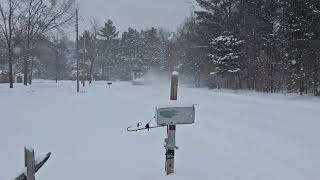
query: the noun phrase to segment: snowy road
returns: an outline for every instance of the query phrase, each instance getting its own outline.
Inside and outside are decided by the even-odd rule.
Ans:
[[[162,86],[133,86],[129,83],[115,83],[111,88],[107,88],[104,83],[98,83],[87,89],[86,93],[74,94],[74,84],[67,82],[57,85],[51,82],[39,82],[28,88],[18,87],[13,90],[9,90],[6,85],[0,85],[0,180],[11,180],[23,169],[23,146],[34,146],[37,156],[52,151],[52,156],[46,165],[37,175],[37,180],[109,180],[161,180],[165,179],[180,180],[311,180],[320,179],[320,130],[320,100],[313,98],[302,98],[294,96],[274,95],[264,95],[256,93],[245,93],[237,94],[225,92],[217,92],[201,89],[179,88],[179,99],[197,104],[195,125],[178,126],[177,131],[177,144],[179,148],[176,154],[176,175],[165,177],[164,166],[164,153],[163,142],[166,133],[166,129],[158,129],[148,132],[128,133],[125,128],[139,121],[147,122],[153,117],[155,105],[166,101],[169,97],[169,84]]]

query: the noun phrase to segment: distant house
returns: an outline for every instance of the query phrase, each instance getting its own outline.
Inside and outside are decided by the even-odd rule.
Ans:
[[[9,83],[9,78],[7,69],[7,65],[5,55],[4,57],[5,52],[4,52],[5,50],[1,48],[0,49],[0,83]]]
[[[7,83],[11,82],[9,80],[9,72],[5,70],[0,70],[0,84]],[[18,74],[14,74],[13,76],[14,80],[14,83],[23,83],[23,74],[19,73]]]
[[[0,71],[0,83],[9,83],[9,75],[7,71],[1,70]]]

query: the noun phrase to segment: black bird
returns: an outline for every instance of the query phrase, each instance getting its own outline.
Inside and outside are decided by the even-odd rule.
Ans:
[[[150,128],[150,123],[147,123],[145,126],[146,130],[147,128],[149,132]]]

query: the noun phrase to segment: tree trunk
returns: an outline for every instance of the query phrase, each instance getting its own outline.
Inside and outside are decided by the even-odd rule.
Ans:
[[[107,79],[105,80],[110,81],[110,70],[108,66],[107,69]]]
[[[29,84],[30,86],[32,84],[33,76],[33,65],[34,63],[32,59],[31,64],[30,71]]]
[[[94,57],[91,61],[90,68],[90,73],[89,80],[89,84],[91,84],[92,83],[93,75],[94,59]]]
[[[28,85],[27,81],[28,83],[28,60],[26,59],[28,59],[27,55],[25,55],[24,60],[24,85],[26,86]]]
[[[27,37],[26,52],[25,56],[24,57],[24,85],[27,86],[28,84],[29,68],[29,61],[30,53],[29,55],[30,45],[30,41],[29,37]]]
[[[238,81],[238,88],[242,90],[243,89],[242,86],[242,78],[240,73],[237,74],[238,79],[239,83]]]
[[[59,57],[58,52],[56,52],[55,55],[55,60],[56,72],[55,76],[57,77],[55,77],[56,83],[58,83],[58,73],[59,69],[58,60],[58,55]]]
[[[270,80],[269,78],[270,82],[270,92],[273,93],[275,92],[274,83],[274,67],[273,63],[271,63],[270,74]]]
[[[105,71],[105,63],[103,63],[102,66],[102,80],[106,80]]]
[[[82,86],[85,87],[85,74],[83,66],[82,67],[82,71],[81,76]]]
[[[9,66],[9,76],[10,88],[13,88],[14,79],[13,78],[13,65],[12,58],[13,54],[12,53],[12,49],[11,45],[9,45],[8,50]]]

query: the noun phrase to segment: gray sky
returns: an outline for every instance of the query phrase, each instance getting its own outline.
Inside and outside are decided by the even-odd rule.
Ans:
[[[121,32],[125,30],[129,27],[140,29],[154,26],[157,27],[162,27],[166,29],[173,30],[178,26],[184,21],[185,17],[190,15],[191,7],[190,0],[77,0],[80,4],[80,14],[83,19],[81,23],[81,29],[90,29],[90,19],[97,18],[101,24],[108,19],[112,19]]]

